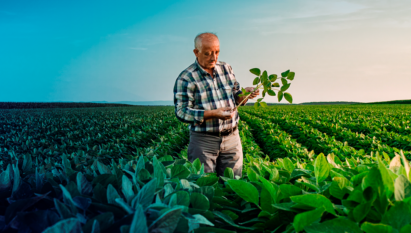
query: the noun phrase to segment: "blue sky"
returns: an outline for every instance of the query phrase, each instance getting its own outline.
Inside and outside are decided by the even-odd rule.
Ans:
[[[193,39],[198,33],[208,31],[215,32],[219,36],[221,52],[219,60],[231,64],[238,80],[243,87],[252,85],[253,75],[247,71],[251,68],[258,67],[271,73],[278,73],[290,69],[296,72],[296,77],[289,90],[296,103],[315,101],[376,101],[400,99],[411,99],[409,88],[411,84],[411,1],[353,0],[340,1],[334,0],[220,1],[99,1],[0,1],[0,101],[133,101],[172,100],[174,82],[180,72],[194,61]],[[267,102],[274,102],[276,97],[268,97]]]

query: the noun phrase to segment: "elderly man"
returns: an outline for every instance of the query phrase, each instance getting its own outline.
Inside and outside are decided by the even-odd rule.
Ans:
[[[194,41],[195,45],[194,53],[196,57],[196,61],[183,71],[176,80],[174,88],[174,94],[175,114],[179,120],[190,124],[190,141],[188,149],[188,159],[192,162],[198,158],[204,166],[205,172],[217,172],[218,177],[223,175],[226,168],[229,167],[233,169],[235,175],[242,176],[243,155],[241,143],[237,127],[239,119],[238,112],[232,110],[246,97],[238,97],[242,92],[230,65],[224,62],[218,61],[218,58],[220,50],[218,37],[213,33],[202,33],[197,35]],[[258,90],[251,94],[250,98],[254,98],[260,94]],[[254,87],[246,87],[247,92],[252,92]]]

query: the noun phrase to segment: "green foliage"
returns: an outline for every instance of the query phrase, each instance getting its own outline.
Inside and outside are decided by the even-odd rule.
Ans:
[[[261,70],[258,68],[254,68],[249,70],[251,73],[258,76],[253,81],[253,85],[255,86],[254,91],[261,88],[263,89],[262,96],[261,100],[254,104],[254,107],[257,108],[260,106],[264,107],[268,106],[263,102],[260,101],[265,97],[266,92],[269,96],[274,96],[278,95],[278,103],[282,100],[284,95],[285,99],[291,104],[293,100],[290,93],[283,93],[288,90],[291,85],[287,80],[294,80],[295,72],[290,72],[290,70],[284,71],[286,72],[281,73],[282,77],[281,79],[282,87],[278,82],[274,82],[278,79],[276,74],[272,74],[268,76],[268,72],[264,70],[261,74]],[[239,96],[247,96],[251,94],[251,92],[247,92],[243,87],[242,92]],[[274,87],[280,89],[271,89]],[[278,92],[278,94],[275,93]]]

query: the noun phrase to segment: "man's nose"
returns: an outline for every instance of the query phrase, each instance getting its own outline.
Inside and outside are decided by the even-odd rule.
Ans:
[[[217,59],[217,55],[215,54],[213,54],[211,59],[212,61],[216,61]]]

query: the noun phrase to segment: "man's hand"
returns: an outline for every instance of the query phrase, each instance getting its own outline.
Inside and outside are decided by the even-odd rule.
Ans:
[[[258,88],[257,90],[253,92],[254,88],[255,87],[247,87],[244,89],[248,92],[252,92],[250,96],[247,98],[252,99],[253,99],[259,95],[260,94],[260,90]]]
[[[233,109],[229,107],[222,107],[224,108],[219,108],[215,110],[215,117],[220,119],[223,120],[228,120],[234,117],[235,113],[236,112],[231,110]]]
[[[220,108],[213,110],[206,110],[204,113],[204,120],[216,118],[224,120],[226,120],[230,119],[234,117],[236,111],[233,111],[233,109],[229,107],[222,107],[224,108]]]

